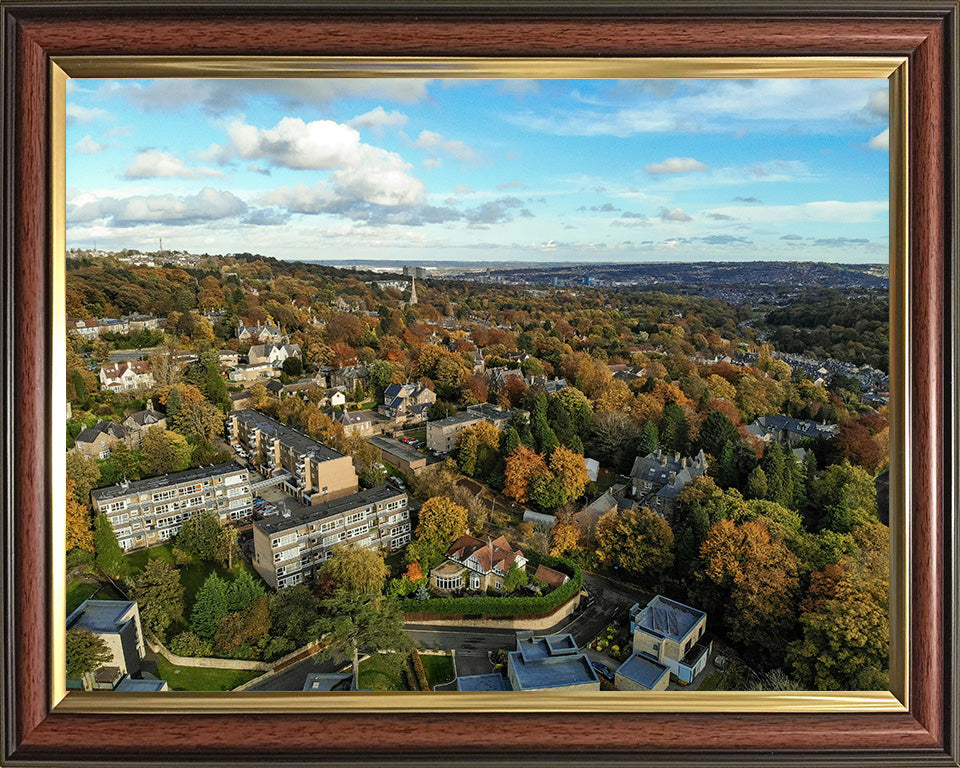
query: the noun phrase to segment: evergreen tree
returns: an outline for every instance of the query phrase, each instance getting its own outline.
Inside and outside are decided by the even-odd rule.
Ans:
[[[98,514],[94,521],[94,547],[96,563],[109,577],[118,578],[126,573],[126,564],[115,533],[111,524],[104,514]]]
[[[739,474],[736,462],[734,443],[728,439],[724,444],[720,454],[718,473],[718,479],[721,486],[725,488],[736,487],[739,480]]]
[[[168,396],[166,410],[168,421],[170,424],[183,405],[183,398],[178,387],[174,386],[171,390]]]
[[[639,456],[645,456],[655,451],[659,448],[659,431],[656,424],[651,421],[647,421],[644,425],[640,433],[639,440],[637,444],[637,452]]]
[[[758,465],[750,474],[748,478],[745,491],[748,498],[757,499],[767,499],[768,485],[766,475],[762,467]]]
[[[227,593],[227,607],[230,612],[243,610],[255,600],[261,597],[265,594],[264,584],[247,570],[243,570],[229,585]]]
[[[74,627],[66,631],[66,674],[68,679],[81,679],[84,690],[91,690],[90,677],[95,671],[112,660],[113,656],[105,641],[99,636],[87,629]]]
[[[163,641],[170,625],[178,622],[182,619],[184,611],[184,589],[181,583],[179,571],[172,565],[160,559],[150,559],[144,569],[136,580],[133,595],[138,604],[143,625]]]
[[[765,498],[781,505],[792,502],[792,488],[789,489],[789,499],[784,498],[787,494],[787,489],[785,485],[785,459],[783,451],[778,443],[774,441],[766,449],[760,465],[766,478],[767,489]]]
[[[229,584],[217,574],[213,572],[204,582],[197,595],[190,619],[191,625],[195,633],[200,636],[209,639],[214,637],[219,621],[229,613]]]
[[[683,409],[671,402],[664,409],[659,425],[660,444],[667,452],[676,452],[686,455],[688,444],[689,424]]]
[[[719,411],[710,411],[700,429],[699,442],[702,449],[713,457],[718,457],[722,451],[724,446],[728,441],[733,442],[739,439],[739,434],[735,425],[726,415]]]
[[[516,428],[512,425],[508,425],[501,433],[501,438],[500,449],[502,456],[509,456],[520,443],[520,436]]]

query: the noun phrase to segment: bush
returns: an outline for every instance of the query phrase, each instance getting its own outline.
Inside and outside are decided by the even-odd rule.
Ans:
[[[420,690],[429,692],[430,688],[426,675],[419,653],[414,649],[411,654],[411,659],[416,680]]]
[[[66,568],[68,571],[81,566],[93,564],[94,558],[93,553],[77,548],[73,548],[66,554]]]
[[[189,565],[192,561],[192,556],[184,550],[174,546],[172,549],[172,553],[174,564],[178,566]]]
[[[170,642],[170,650],[174,653],[181,656],[202,657],[210,656],[212,652],[211,644],[207,641],[202,639],[192,631],[185,631],[174,637]]]

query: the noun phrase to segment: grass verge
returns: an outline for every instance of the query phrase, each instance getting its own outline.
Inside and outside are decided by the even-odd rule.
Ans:
[[[177,666],[170,663],[164,656],[158,656],[156,677],[166,680],[171,690],[186,691],[228,691],[264,673],[254,670],[241,670]]]
[[[361,662],[359,668],[358,689],[363,690],[388,691],[405,691],[409,690],[404,683],[401,674],[402,665],[401,660],[396,654],[385,654],[373,653],[371,657]]]
[[[452,659],[449,655],[439,656],[421,654],[420,658],[424,668],[431,690],[437,685],[450,682],[454,676]]]

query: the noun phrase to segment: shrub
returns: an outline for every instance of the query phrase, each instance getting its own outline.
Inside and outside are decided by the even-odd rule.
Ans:
[[[174,653],[181,656],[204,657],[209,656],[212,652],[212,647],[209,642],[201,638],[193,632],[189,631],[185,631],[175,636],[170,643],[170,650]]]
[[[414,672],[419,689],[425,691],[429,691],[430,688],[419,653],[414,649],[411,654],[411,660]]]
[[[172,549],[172,554],[175,565],[180,566],[191,564],[192,556],[183,550],[175,546]]]

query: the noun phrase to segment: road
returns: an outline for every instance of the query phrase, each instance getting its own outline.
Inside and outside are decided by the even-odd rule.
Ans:
[[[320,661],[317,656],[313,656],[269,677],[249,690],[264,691],[302,691],[307,675],[311,673],[327,673],[339,671],[345,666],[347,662]]]

